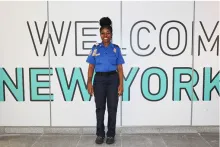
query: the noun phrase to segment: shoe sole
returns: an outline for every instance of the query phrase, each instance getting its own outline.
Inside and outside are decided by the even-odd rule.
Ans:
[[[105,142],[107,143],[105,144],[114,144],[114,142],[110,143]]]

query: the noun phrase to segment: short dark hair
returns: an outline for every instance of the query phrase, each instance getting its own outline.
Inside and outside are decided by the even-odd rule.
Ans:
[[[102,29],[106,28],[106,29],[110,30],[111,34],[112,32],[112,25],[111,27],[112,22],[110,18],[108,17],[102,17],[99,22],[99,23],[101,27],[100,26],[100,31],[101,33]]]

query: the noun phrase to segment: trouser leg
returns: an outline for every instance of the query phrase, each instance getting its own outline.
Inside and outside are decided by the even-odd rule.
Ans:
[[[108,129],[107,136],[114,137],[115,135],[116,123],[116,119],[118,103],[118,93],[119,79],[118,74],[117,74],[110,76],[110,77],[108,81],[107,96],[108,118]]]
[[[95,76],[94,83],[94,92],[96,108],[96,116],[97,122],[96,131],[96,135],[99,136],[105,137],[105,133],[104,118],[106,106],[106,87],[107,89],[105,82],[104,77],[100,76]]]

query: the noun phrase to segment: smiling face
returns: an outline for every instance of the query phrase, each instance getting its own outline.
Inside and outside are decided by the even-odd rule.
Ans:
[[[106,28],[103,28],[100,33],[101,38],[103,42],[104,43],[108,43],[106,44],[110,43],[110,42],[112,38],[112,34],[110,30]]]

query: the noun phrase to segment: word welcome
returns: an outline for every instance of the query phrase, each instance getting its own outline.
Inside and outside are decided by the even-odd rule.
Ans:
[[[219,26],[219,21],[214,22],[211,30],[207,29],[202,21],[194,22],[193,20],[192,24],[185,24],[178,20],[169,20],[160,25],[163,27],[156,26],[153,22],[146,20],[139,20],[132,25],[129,31],[129,46],[121,46],[122,51],[123,55],[127,55],[123,51],[127,49],[132,50],[133,53],[138,56],[143,57],[152,55],[155,52],[156,48],[161,50],[164,55],[169,56],[179,56],[183,54],[187,48],[192,48],[191,55],[197,54],[199,56],[203,54],[203,52],[214,52],[218,57],[219,53],[219,32],[218,34]],[[67,21],[56,22],[52,21],[48,22],[31,22],[27,21],[27,27],[32,41],[36,56],[46,56],[48,49],[48,40],[50,40],[51,46],[51,54],[58,56],[65,56],[66,49],[66,45],[69,39],[69,36],[75,36],[75,45],[69,48],[75,49],[75,56],[88,56],[89,51],[97,39],[97,36],[99,36],[99,25],[98,21],[75,21],[75,26],[72,25],[72,21],[65,22]],[[188,38],[193,38],[194,30],[195,30],[194,23],[196,28],[201,30],[200,34],[196,34],[195,38],[196,42],[193,42],[198,45],[195,49],[192,47],[190,42],[188,42]],[[45,33],[49,24],[50,28],[49,34]],[[150,38],[154,37],[154,39],[149,41],[145,36],[149,36]],[[157,31],[160,34],[156,34],[157,37],[154,36]],[[141,40],[145,42],[145,43],[141,45]],[[176,42],[176,44],[171,44],[171,42]],[[140,33],[146,34],[141,36]],[[71,28],[75,27],[75,29]]]

